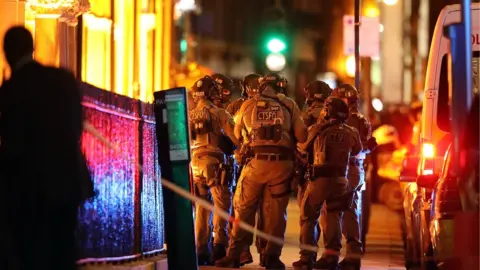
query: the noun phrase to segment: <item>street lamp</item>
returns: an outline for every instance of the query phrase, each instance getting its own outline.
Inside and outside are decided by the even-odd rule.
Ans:
[[[383,0],[383,2],[387,5],[392,6],[390,5],[394,5],[399,1],[397,0]]]
[[[286,64],[286,59],[284,55],[280,53],[272,53],[268,55],[266,59],[266,65],[269,70],[274,72],[278,72],[284,69]]]

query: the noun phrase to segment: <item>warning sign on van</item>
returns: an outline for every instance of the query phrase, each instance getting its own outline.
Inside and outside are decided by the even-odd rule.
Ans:
[[[480,32],[475,32],[477,33],[472,33],[472,39],[471,37],[472,41],[472,51],[480,51]]]
[[[360,32],[360,56],[367,57],[379,57],[380,51],[380,22],[379,18],[363,17],[362,15],[361,19]],[[354,16],[350,15],[345,15],[343,19],[343,35],[344,55],[354,55],[355,45],[354,39],[355,35],[354,28],[355,25]]]

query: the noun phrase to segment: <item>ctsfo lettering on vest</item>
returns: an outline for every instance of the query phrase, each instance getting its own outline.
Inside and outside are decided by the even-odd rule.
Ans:
[[[190,117],[191,115],[191,119],[193,120],[204,119],[205,116],[203,111],[192,111]]]
[[[258,112],[257,113],[257,119],[260,120],[270,120],[272,121],[278,118],[276,112],[268,111],[260,111]]]
[[[278,106],[269,106],[267,110],[261,110],[257,111],[257,119],[260,120],[270,120],[272,121],[278,118],[278,114],[277,113],[280,109],[280,107]]]

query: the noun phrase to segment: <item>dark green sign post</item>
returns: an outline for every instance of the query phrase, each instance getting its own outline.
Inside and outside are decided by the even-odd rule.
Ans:
[[[189,168],[190,157],[189,144],[189,133],[188,126],[186,88],[175,88],[155,93],[155,107],[156,129],[158,144],[158,154],[162,177],[171,181],[178,186],[186,190],[190,191]],[[195,244],[192,205],[190,201],[178,195],[167,188],[163,188],[164,210],[168,263],[169,269],[198,270],[197,258]]]

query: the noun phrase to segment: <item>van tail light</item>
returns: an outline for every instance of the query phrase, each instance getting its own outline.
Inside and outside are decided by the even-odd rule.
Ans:
[[[435,158],[435,148],[433,144],[429,143],[424,143],[422,146],[422,153],[423,157],[427,159],[431,159]]]
[[[430,143],[423,143],[422,146],[421,151],[423,158],[424,161],[422,175],[430,175],[434,174],[435,161],[436,149],[434,145]]]

